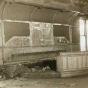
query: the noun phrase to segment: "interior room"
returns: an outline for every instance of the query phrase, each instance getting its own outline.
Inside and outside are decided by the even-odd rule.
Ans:
[[[22,87],[29,88],[36,88],[34,87],[43,88],[48,88],[48,84],[50,83],[50,87],[53,88],[53,87],[58,88],[67,88],[69,87],[80,88],[82,87],[87,88],[87,83],[86,83],[88,76],[88,1],[86,0],[0,0],[0,80],[1,80],[0,84],[0,88],[18,88]],[[11,86],[9,83],[11,83],[12,82]],[[27,84],[28,86],[25,85]]]

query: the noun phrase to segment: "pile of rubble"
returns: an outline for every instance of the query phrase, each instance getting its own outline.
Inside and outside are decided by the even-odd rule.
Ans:
[[[34,78],[32,79],[37,78],[53,78],[60,77],[60,75],[56,72],[52,70],[51,70],[49,66],[43,67],[36,66],[33,68],[27,68],[29,69],[21,73],[21,77],[26,78],[32,78],[30,79]]]
[[[50,78],[58,76],[58,73],[52,70],[51,70],[49,66],[41,67],[43,66],[35,66],[31,68],[21,64],[17,65],[15,65],[7,66],[5,69],[4,75],[3,72],[0,76],[0,79],[3,78],[5,79],[9,77],[10,78],[19,77],[32,78],[39,78],[37,77],[42,78]]]
[[[49,66],[43,67],[42,68],[38,66],[36,66],[33,68],[28,69],[30,73],[31,72],[38,72],[50,70],[50,67]]]
[[[41,72],[43,72],[51,69],[50,68],[49,66],[43,67],[36,66],[32,68],[30,68],[21,64],[19,65],[15,65],[7,66],[5,70],[6,75],[11,78],[13,78],[19,75],[21,75],[25,73],[29,73],[28,74],[30,73]]]

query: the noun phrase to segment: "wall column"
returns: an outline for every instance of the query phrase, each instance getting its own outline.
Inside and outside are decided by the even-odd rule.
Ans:
[[[69,39],[70,47],[70,51],[72,51],[72,25],[69,25]]]

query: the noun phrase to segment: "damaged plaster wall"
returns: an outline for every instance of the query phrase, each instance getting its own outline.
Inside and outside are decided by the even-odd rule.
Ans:
[[[34,52],[43,52],[52,51],[65,50],[66,48],[65,44],[55,45],[54,40],[53,30],[53,26],[55,23],[59,24],[68,25],[69,27],[69,21],[70,17],[75,13],[69,12],[64,12],[56,10],[49,9],[43,8],[41,8],[34,6],[27,5],[15,3],[8,3],[4,2],[6,3],[2,3],[1,18],[3,21],[3,43],[5,48],[3,48],[3,54],[4,62],[14,61],[13,60],[11,56],[15,54],[22,54]],[[25,58],[26,58],[25,56],[24,59],[22,59],[23,62]],[[38,56],[39,58],[42,56]],[[12,32],[12,33],[9,32],[13,31]],[[65,13],[65,17],[64,15]],[[27,58],[26,60],[28,60]],[[65,20],[62,20],[63,19]],[[38,26],[35,26],[36,25]],[[47,56],[48,58],[48,55]],[[29,59],[30,61],[30,58]],[[18,60],[19,62],[19,59]]]

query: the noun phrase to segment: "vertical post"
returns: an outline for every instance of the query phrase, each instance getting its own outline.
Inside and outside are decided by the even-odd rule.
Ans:
[[[2,51],[3,53],[2,41],[2,30],[1,21],[0,24],[0,65],[3,65],[3,58]]]
[[[2,43],[2,63],[0,63],[0,66],[2,64],[3,66],[4,62],[4,44],[5,46],[4,37],[4,21],[1,21],[1,31]]]
[[[69,28],[69,40],[71,44],[72,42],[72,25],[70,25]]]
[[[88,48],[87,45],[87,24],[85,19],[85,27],[84,25],[85,29],[84,27],[85,33],[85,43],[86,45],[85,44],[86,48],[86,52]]]
[[[88,50],[88,20],[86,20],[86,42],[87,46],[86,44],[87,48],[87,52]]]
[[[4,65],[4,44],[5,46],[4,37],[4,16],[3,18],[5,8],[7,4],[7,2],[4,1],[3,3],[3,7],[1,9],[2,13],[1,11],[1,20],[2,18],[1,23],[1,32],[2,44],[2,63],[1,61],[0,66],[1,64]],[[9,4],[10,3],[8,3],[8,4]]]
[[[70,25],[69,28],[69,37],[70,49],[72,52],[72,25]]]

